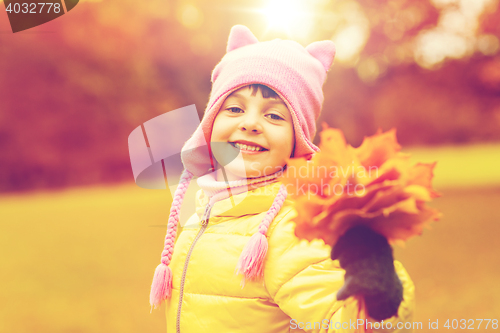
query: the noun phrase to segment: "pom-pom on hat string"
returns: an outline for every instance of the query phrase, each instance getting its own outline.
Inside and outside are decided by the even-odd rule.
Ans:
[[[278,193],[272,205],[261,222],[258,230],[249,240],[241,254],[236,269],[236,274],[243,274],[244,276],[242,282],[243,287],[247,279],[248,280],[252,280],[257,279],[263,276],[264,260],[266,256],[268,248],[268,242],[266,236],[270,223],[271,223],[281,209],[285,200],[286,200],[287,194],[286,187],[282,184]]]
[[[171,206],[167,229],[167,233],[165,238],[164,249],[161,255],[161,262],[156,268],[152,284],[150,295],[150,301],[151,309],[160,306],[163,301],[170,297],[172,286],[172,273],[169,266],[173,252],[174,244],[177,234],[177,229],[180,211],[183,199],[193,175],[191,172],[185,169],[181,176],[179,184],[174,194],[173,202]]]
[[[236,269],[236,274],[243,274],[242,286],[248,280],[254,280],[263,276],[263,272],[264,260],[267,254],[268,244],[266,234],[270,224],[281,209],[287,196],[286,185],[281,185],[279,191],[274,200],[273,203],[260,224],[257,232],[249,240],[241,254]],[[266,185],[276,180],[281,171],[274,173],[274,174],[257,178],[240,180],[225,182],[215,181],[214,176],[209,174],[199,178],[198,183],[203,190],[210,196],[210,204],[233,195],[249,190]]]

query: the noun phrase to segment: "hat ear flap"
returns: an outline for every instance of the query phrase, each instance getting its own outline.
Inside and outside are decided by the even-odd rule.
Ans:
[[[321,63],[327,72],[330,69],[336,53],[336,49],[335,45],[332,41],[328,40],[322,41],[317,41],[310,44],[306,47],[307,52],[321,62]]]
[[[258,40],[246,26],[242,25],[234,25],[231,29],[229,36],[227,45],[226,52],[229,52],[240,47],[256,43],[258,43]]]

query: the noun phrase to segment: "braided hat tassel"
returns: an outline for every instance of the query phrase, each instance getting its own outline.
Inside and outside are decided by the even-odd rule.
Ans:
[[[161,255],[161,262],[156,268],[151,288],[150,299],[151,310],[160,306],[162,302],[171,296],[172,284],[172,272],[170,267],[168,266],[171,260],[173,252],[174,242],[176,238],[180,211],[183,199],[193,175],[191,172],[185,169],[181,176],[179,184],[175,192],[173,201],[170,212],[167,228],[167,233],[165,238],[164,249]]]
[[[266,234],[270,224],[280,210],[287,196],[287,193],[285,185],[281,185],[280,189],[271,207],[264,218],[259,225],[259,230],[250,239],[241,253],[236,269],[236,274],[243,274],[244,276],[241,284],[244,285],[246,280],[251,280],[262,277],[263,275],[264,260],[266,256],[268,248],[268,242],[266,236]]]

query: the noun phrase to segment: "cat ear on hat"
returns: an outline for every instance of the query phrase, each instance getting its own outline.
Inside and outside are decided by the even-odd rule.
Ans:
[[[325,69],[325,72],[329,70],[333,62],[336,53],[336,49],[335,45],[333,41],[327,40],[322,41],[317,41],[310,44],[305,49],[315,58],[320,61]]]
[[[227,45],[226,52],[229,52],[240,47],[256,43],[258,43],[258,39],[252,33],[249,28],[243,25],[234,25],[231,29],[229,36]]]

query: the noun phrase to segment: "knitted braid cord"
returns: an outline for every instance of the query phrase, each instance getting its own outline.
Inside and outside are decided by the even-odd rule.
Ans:
[[[266,256],[268,248],[268,243],[266,235],[269,226],[280,210],[287,196],[287,193],[285,185],[281,185],[278,193],[272,205],[261,222],[258,230],[249,240],[241,254],[236,269],[236,274],[243,274],[242,286],[244,286],[246,280],[251,280],[259,278],[263,276],[264,260]]]
[[[171,206],[167,229],[167,233],[165,238],[164,249],[161,255],[161,262],[156,268],[151,288],[150,297],[150,301],[151,309],[159,307],[163,301],[170,297],[172,286],[172,273],[170,267],[168,266],[172,257],[174,244],[177,234],[177,229],[180,211],[183,199],[192,178],[193,178],[193,174],[185,168],[181,176],[179,184],[174,194],[173,202]]]

